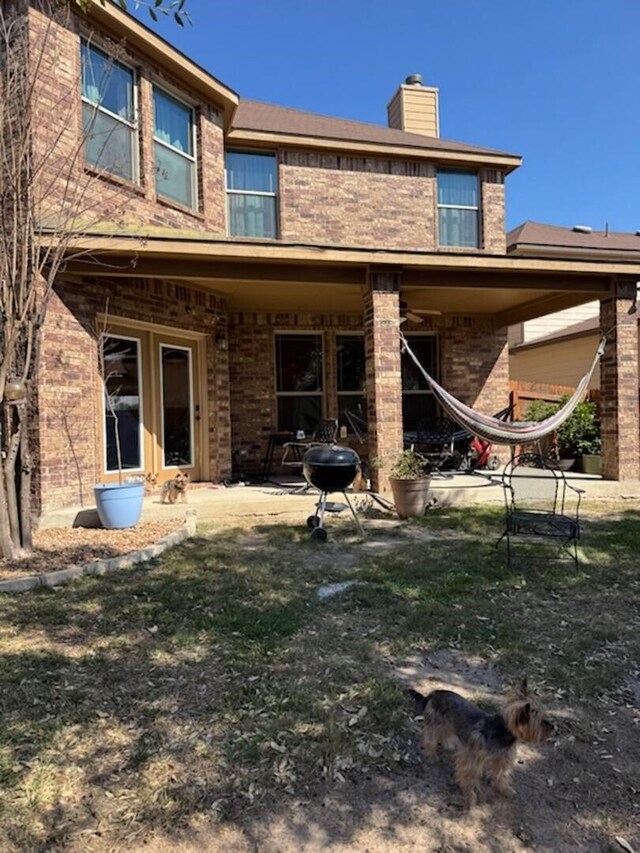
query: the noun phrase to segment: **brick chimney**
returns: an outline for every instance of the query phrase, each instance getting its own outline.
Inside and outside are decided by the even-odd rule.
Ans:
[[[423,86],[422,75],[414,74],[406,78],[405,83],[400,86],[387,107],[389,127],[412,133],[433,137],[439,137],[439,113],[438,98],[439,92],[438,88]]]

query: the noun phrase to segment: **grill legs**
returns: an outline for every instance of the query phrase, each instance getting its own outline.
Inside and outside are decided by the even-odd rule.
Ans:
[[[324,491],[320,493],[320,497],[316,506],[316,511],[314,515],[308,517],[307,521],[307,525],[311,530],[311,539],[318,541],[326,541],[327,535],[324,525],[325,512],[338,512],[343,510],[344,506],[334,504],[327,500],[329,492]],[[365,534],[354,508],[347,494],[343,490],[342,494],[351,513],[354,519],[360,535],[364,536]]]

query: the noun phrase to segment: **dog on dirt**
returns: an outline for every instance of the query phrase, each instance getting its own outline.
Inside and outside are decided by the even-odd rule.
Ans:
[[[175,504],[178,500],[184,503],[187,499],[187,488],[189,484],[189,474],[178,473],[174,478],[167,481],[162,485],[161,494],[161,502],[166,504],[167,500],[171,504]]]
[[[415,712],[423,717],[423,747],[426,755],[432,757],[440,745],[455,749],[455,777],[468,808],[477,803],[477,791],[482,780],[485,776],[498,792],[505,796],[511,796],[514,792],[510,782],[518,742],[539,743],[548,739],[555,732],[555,725],[547,718],[540,700],[529,694],[525,678],[519,688],[509,693],[502,711],[496,714],[488,714],[476,705],[454,692],[447,690],[436,690],[425,696],[414,690],[407,691],[415,703]]]

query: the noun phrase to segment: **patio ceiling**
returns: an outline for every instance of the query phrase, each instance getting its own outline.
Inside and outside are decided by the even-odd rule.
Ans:
[[[613,278],[626,278],[635,282],[640,276],[640,264],[473,255],[394,252],[218,241],[134,240],[114,236],[100,240],[92,248],[93,258],[109,260],[107,265],[79,260],[69,264],[68,273],[94,276],[176,279],[227,298],[231,311],[362,313],[362,295],[371,268],[402,272],[402,297],[411,308],[450,314],[492,316],[499,325],[508,325],[608,296]]]

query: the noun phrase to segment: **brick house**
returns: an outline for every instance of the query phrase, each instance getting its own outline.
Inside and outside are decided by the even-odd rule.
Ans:
[[[436,409],[428,391],[400,357],[399,322],[425,364],[455,396],[488,413],[507,404],[509,371],[507,329],[512,324],[595,299],[602,300],[604,323],[621,322],[603,365],[605,476],[638,480],[637,325],[625,323],[640,265],[625,259],[585,259],[569,251],[547,256],[508,253],[505,231],[505,178],[522,163],[520,156],[442,139],[439,135],[438,92],[415,76],[399,87],[388,106],[389,127],[326,117],[244,99],[116,6],[94,4],[88,16],[76,13],[53,27],[36,93],[42,120],[37,122],[36,145],[73,147],[88,116],[93,115],[92,134],[76,167],[79,182],[92,175],[86,194],[104,220],[78,239],[89,256],[71,261],[57,283],[43,332],[39,380],[37,503],[43,511],[92,500],[92,484],[116,477],[112,425],[104,407],[98,348],[101,328],[107,332],[105,355],[119,384],[123,461],[129,475],[156,473],[161,481],[181,469],[197,480],[219,481],[231,473],[234,450],[243,452],[243,464],[258,466],[271,434],[313,426],[320,417],[345,418],[345,410],[366,411],[369,427],[367,454],[380,459],[402,449],[402,432]],[[30,8],[30,35],[34,40],[44,31],[47,15]],[[52,108],[71,94],[74,120]],[[114,42],[118,45],[117,60],[105,71]],[[623,440],[628,448],[621,460],[617,450]]]

